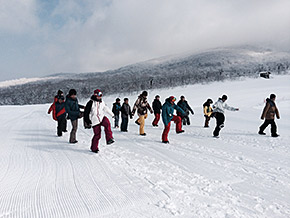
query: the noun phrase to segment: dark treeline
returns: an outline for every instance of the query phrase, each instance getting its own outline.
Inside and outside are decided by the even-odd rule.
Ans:
[[[289,54],[265,57],[261,58],[253,58],[240,51],[232,50],[219,50],[212,52],[205,52],[201,54],[186,57],[167,61],[159,64],[148,62],[127,66],[122,68],[101,73],[73,74],[63,75],[57,79],[31,83],[4,88],[0,89],[0,105],[16,105],[49,103],[53,101],[53,97],[56,93],[58,89],[62,89],[66,94],[70,88],[75,88],[78,92],[78,96],[80,99],[89,97],[96,88],[101,89],[106,95],[118,93],[132,93],[137,91],[172,87],[200,83],[205,83],[215,81],[220,81],[242,77],[258,77],[260,72],[265,71],[269,71],[273,74],[285,74],[290,72],[290,63]]]

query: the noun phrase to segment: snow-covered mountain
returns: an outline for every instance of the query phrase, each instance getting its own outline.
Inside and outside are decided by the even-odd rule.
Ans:
[[[40,217],[45,218],[75,217],[80,218],[146,218],[150,217],[159,218],[262,218],[269,217],[290,218],[290,145],[290,75],[274,75],[270,81],[260,78],[247,78],[236,81],[224,81],[178,87],[170,89],[149,90],[149,102],[151,103],[155,95],[159,94],[163,103],[166,97],[173,95],[177,97],[184,94],[196,114],[190,117],[192,125],[182,127],[186,131],[182,134],[175,134],[175,124],[172,122],[169,137],[170,144],[161,144],[161,135],[164,127],[161,120],[158,128],[150,126],[154,116],[150,114],[145,124],[146,137],[137,135],[139,128],[134,122],[137,116],[129,122],[129,132],[123,133],[116,129],[112,129],[116,143],[107,146],[103,131],[100,143],[100,153],[96,154],[89,151],[93,131],[83,128],[81,119],[77,134],[78,144],[68,144],[69,132],[62,137],[56,137],[56,123],[47,112],[50,105],[0,106],[1,123],[0,128],[0,218]],[[219,139],[212,138],[212,133],[215,126],[215,120],[210,120],[210,128],[203,128],[204,120],[201,104],[209,97],[215,100],[223,94],[228,94],[227,103],[231,106],[240,108],[238,112],[226,111],[226,120]],[[257,135],[258,128],[263,122],[260,118],[265,99],[273,92],[277,95],[276,103],[282,119],[276,121],[280,138],[270,138],[270,128],[266,129],[267,136]],[[111,107],[116,97],[128,97],[131,105],[137,99],[137,94],[115,95],[108,96],[104,94],[104,101]],[[84,99],[80,103],[84,104],[88,99]],[[72,127],[68,122],[68,132]]]
[[[16,85],[7,87],[0,86],[0,104],[30,104],[47,103],[52,101],[52,97],[59,88],[66,92],[72,88],[76,89],[80,98],[86,98],[91,94],[94,89],[99,88],[108,94],[117,93],[130,93],[146,89],[153,89],[179,86],[184,85],[217,81],[242,77],[257,77],[259,72],[264,71],[270,71],[275,74],[282,74],[289,73],[290,65],[290,53],[248,46],[240,47],[220,48],[192,54],[186,54],[175,56],[164,57],[143,62],[104,72],[94,73],[68,74],[60,74],[51,76],[46,79],[42,78],[38,81],[31,82],[20,85]]]

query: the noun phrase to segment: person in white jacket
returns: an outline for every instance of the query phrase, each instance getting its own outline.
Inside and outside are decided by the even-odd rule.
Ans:
[[[228,106],[225,102],[227,100],[227,96],[225,95],[223,95],[221,99],[220,97],[217,102],[214,103],[213,108],[213,115],[216,119],[216,127],[213,133],[213,136],[218,138],[220,130],[224,127],[225,115],[224,117],[225,110],[236,111],[240,110],[238,109],[240,108],[236,108]]]
[[[93,128],[94,135],[92,139],[91,147],[91,151],[97,153],[99,152],[98,144],[101,137],[101,126],[104,126],[107,144],[111,144],[115,142],[114,141],[111,129],[111,125],[109,120],[105,115],[105,113],[109,114],[110,116],[114,117],[113,113],[110,109],[104,102],[102,99],[102,92],[98,89],[94,90],[94,94],[86,105],[84,115],[85,123]]]

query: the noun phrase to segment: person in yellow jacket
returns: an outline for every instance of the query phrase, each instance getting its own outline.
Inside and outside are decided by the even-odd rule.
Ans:
[[[205,122],[204,127],[207,128],[209,127],[209,123],[212,113],[213,110],[211,106],[209,105],[213,103],[212,99],[207,99],[207,100],[203,105],[204,114],[205,118]]]
[[[132,115],[133,117],[137,109],[137,113],[139,117],[135,122],[138,125],[140,125],[140,135],[145,136],[146,136],[146,134],[144,130],[145,123],[145,119],[146,119],[148,115],[147,112],[148,108],[149,110],[152,115],[153,111],[150,106],[150,105],[147,101],[147,95],[148,95],[147,91],[143,91],[141,95],[139,96],[134,105],[132,112]]]

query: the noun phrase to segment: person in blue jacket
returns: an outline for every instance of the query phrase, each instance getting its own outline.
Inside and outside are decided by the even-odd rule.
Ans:
[[[176,100],[177,99],[173,96],[168,97],[162,107],[162,119],[165,127],[162,136],[162,142],[165,143],[169,143],[168,138],[168,134],[170,130],[171,121],[175,122],[176,124],[176,132],[177,134],[185,132],[182,129],[181,117],[179,116],[173,115],[174,111],[174,109],[176,110],[183,115],[185,115],[185,112],[178,106],[174,103]]]
[[[112,111],[114,114],[115,122],[115,126],[113,127],[118,128],[119,128],[119,117],[121,109],[120,98],[117,98],[115,103],[113,103],[113,106]]]
[[[84,106],[78,104],[77,93],[75,89],[71,89],[70,91],[69,89],[69,93],[66,97],[65,105],[65,109],[68,115],[68,117],[67,118],[71,120],[72,126],[72,130],[71,130],[69,142],[71,143],[75,143],[79,142],[76,140],[76,135],[78,124],[78,119],[82,117],[84,113],[80,112],[80,108],[84,109]]]

